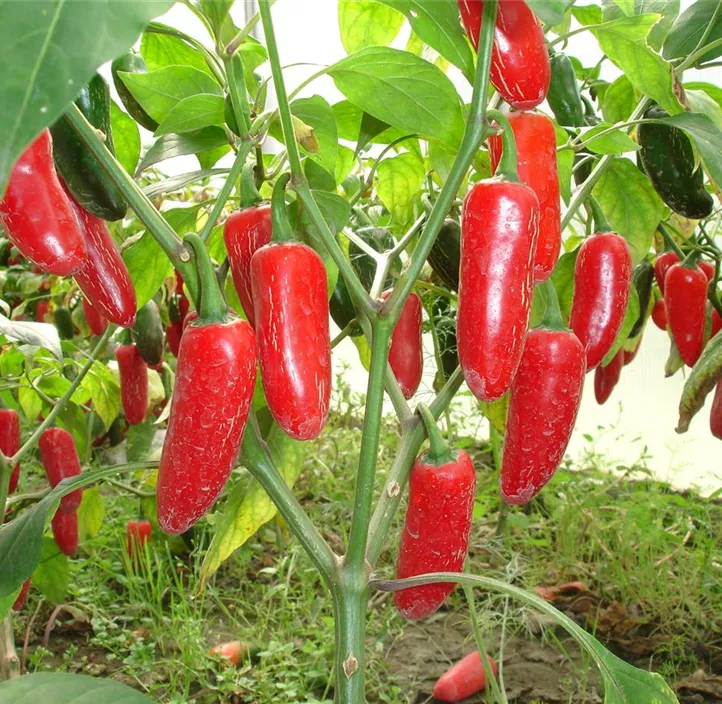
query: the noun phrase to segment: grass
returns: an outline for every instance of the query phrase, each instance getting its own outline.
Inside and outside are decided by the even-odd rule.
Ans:
[[[311,564],[280,519],[266,525],[225,563],[207,588],[200,592],[197,575],[213,527],[202,521],[193,551],[177,540],[164,540],[156,530],[144,561],[134,567],[124,558],[125,522],[138,515],[138,498],[109,487],[103,490],[106,512],[101,531],[82,546],[80,558],[70,561],[70,587],[66,601],[75,611],[57,616],[64,626],[51,635],[47,649],[38,644],[52,608],[34,589],[25,610],[16,619],[17,640],[21,644],[32,612],[40,607],[30,635],[28,670],[67,670],[120,678],[163,702],[330,702],[332,698],[333,625],[328,599]],[[527,588],[579,580],[589,589],[594,606],[576,617],[617,649],[625,639],[652,645],[643,660],[670,680],[701,667],[714,667],[721,644],[719,615],[722,611],[722,505],[690,494],[684,496],[649,478],[644,456],[637,467],[605,468],[603,459],[591,453],[579,466],[562,468],[545,491],[526,508],[509,511],[502,539],[496,534],[500,506],[489,448],[461,440],[473,454],[479,472],[476,517],[467,569],[512,580]],[[335,549],[340,550],[346,539],[360,430],[360,400],[344,388],[337,396],[330,426],[307,457],[295,492]],[[368,695],[371,702],[416,702],[416,686],[431,675],[422,661],[417,673],[398,672],[391,657],[418,626],[405,626],[387,596],[374,594],[368,623],[369,643]],[[502,630],[507,643],[515,636],[540,638],[560,653],[576,649],[532,613],[492,595],[476,595],[490,651],[497,654]],[[426,626],[432,630],[451,619],[459,626],[456,649],[472,649],[463,594],[457,590],[446,609]],[[238,638],[256,644],[254,656],[236,669],[209,655],[211,645]],[[392,419],[383,425],[379,485],[390,465],[398,439]],[[623,634],[607,630],[610,604],[622,604],[635,623]],[[391,535],[378,573],[392,575],[398,535]],[[585,661],[578,661],[567,687],[582,692],[588,672]],[[453,659],[430,632],[426,641],[438,658]],[[80,614],[88,622],[78,627]]]

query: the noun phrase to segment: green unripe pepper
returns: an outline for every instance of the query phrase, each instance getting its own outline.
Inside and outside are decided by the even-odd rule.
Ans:
[[[142,358],[149,366],[154,367],[163,361],[164,341],[164,330],[158,306],[152,299],[137,311],[135,324],[131,331],[132,338]]]
[[[452,219],[447,219],[442,226],[429,254],[428,261],[434,271],[449,288],[454,292],[458,291],[459,286],[460,246],[461,229],[459,223]]]
[[[641,331],[646,321],[654,280],[654,268],[648,259],[643,259],[635,268],[633,274],[633,284],[637,291],[640,311],[639,317],[632,328],[628,336],[630,338],[635,338]]]
[[[552,55],[550,59],[551,71],[551,80],[549,90],[547,94],[547,101],[559,125],[571,127],[579,127],[584,125],[585,110],[581,97],[574,67],[570,59],[566,54],[559,52]]]
[[[54,321],[60,338],[64,340],[71,340],[74,335],[74,327],[71,313],[66,307],[58,307],[54,312]]]
[[[111,71],[115,87],[126,110],[135,121],[149,131],[155,132],[159,125],[143,108],[134,97],[122,80],[118,72],[135,73],[147,73],[147,67],[141,55],[132,50],[116,59],[111,63]]]

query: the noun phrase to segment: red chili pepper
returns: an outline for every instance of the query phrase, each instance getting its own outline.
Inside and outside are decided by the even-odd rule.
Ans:
[[[486,674],[480,653],[476,650],[466,656],[454,665],[441,676],[434,686],[433,693],[434,698],[443,702],[458,702],[484,690],[486,686]],[[498,671],[497,663],[490,657],[488,663],[495,677]]]
[[[580,247],[575,266],[575,283],[569,325],[586,350],[587,371],[597,367],[614,344],[623,322],[630,294],[632,279],[632,262],[629,247],[626,241],[615,233],[600,233],[587,238]]]
[[[665,289],[665,280],[666,274],[671,266],[681,261],[679,256],[673,251],[666,251],[657,256],[654,264],[655,276],[657,284],[663,296],[664,295]]]
[[[697,265],[704,273],[708,281],[712,281],[715,276],[715,265],[710,262],[703,260],[698,260]]]
[[[636,357],[638,353],[641,346],[641,335],[635,346],[632,350],[623,349],[623,366],[629,365]]]
[[[12,409],[0,409],[0,449],[7,459],[16,454],[20,448],[21,442],[20,420],[17,412]],[[20,463],[18,462],[14,468],[10,477],[8,493],[11,494],[16,490],[19,479],[20,471]]]
[[[69,196],[83,229],[88,258],[74,275],[75,279],[83,293],[98,311],[108,320],[122,327],[131,327],[135,322],[137,306],[135,290],[128,270],[104,220],[89,214]]]
[[[556,136],[553,122],[544,114],[533,112],[520,112],[507,115],[515,136],[517,152],[517,163],[519,178],[534,191],[539,201],[540,214],[539,227],[534,264],[534,275],[537,282],[542,281],[550,276],[558,260],[561,244],[560,196],[556,152]],[[488,140],[492,171],[496,170],[502,154],[502,139],[500,135],[494,135]]]
[[[61,552],[68,556],[72,556],[77,552],[78,546],[78,523],[77,512],[68,513],[64,513],[59,509],[51,521],[51,526],[54,538],[57,545]]]
[[[118,345],[116,355],[120,377],[121,395],[124,414],[129,425],[141,424],[145,419],[148,403],[148,377],[147,366],[135,344]]]
[[[38,442],[41,460],[51,487],[55,487],[63,479],[81,474],[81,467],[80,462],[72,435],[66,430],[59,428],[49,428],[42,433]],[[83,493],[83,489],[77,489],[62,498],[59,509],[61,513],[74,513],[80,505]]]
[[[176,291],[175,289],[176,294],[180,296],[184,295],[184,280],[182,276],[178,270],[174,270],[176,282]]]
[[[670,332],[679,352],[681,358],[689,367],[693,366],[701,354],[704,346],[705,324],[706,320],[707,278],[702,270],[697,267],[692,260],[686,260],[670,267],[666,273],[664,298]]]
[[[722,381],[719,381],[716,386],[710,413],[710,429],[713,436],[722,440]]]
[[[185,317],[182,324],[182,330],[184,331],[190,324],[198,319],[198,311],[190,311]]]
[[[666,331],[668,322],[664,299],[658,299],[655,303],[652,310],[651,316],[654,323],[660,330]]]
[[[389,353],[389,364],[405,398],[410,399],[416,392],[421,382],[423,371],[422,327],[422,304],[418,295],[412,292],[407,299],[392,335]],[[382,299],[386,300],[391,294],[392,290],[382,292]]]
[[[184,322],[189,313],[190,307],[190,303],[188,299],[185,295],[180,295],[178,299],[178,308],[180,316],[181,323],[185,323]]]
[[[194,250],[198,264],[201,289],[199,319],[188,327],[181,340],[169,421],[159,467],[157,490],[158,519],[163,531],[173,534],[185,532],[211,508],[223,490],[238,454],[255,387],[256,371],[255,341],[252,328],[246,321],[229,317],[209,258],[198,235],[187,235],[185,241]]]
[[[714,307],[711,314],[711,337],[714,337],[722,328],[722,318]]]
[[[17,612],[21,611],[25,603],[30,590],[31,582],[32,577],[28,577],[25,581],[22,586],[21,590],[12,606],[13,611]]]
[[[146,520],[129,520],[126,526],[126,554],[133,560],[143,553],[144,545],[150,541],[152,530],[152,526],[150,522]]]
[[[586,369],[584,347],[574,333],[563,327],[553,286],[548,280],[543,286],[548,287],[546,327],[532,329],[528,333],[519,369],[511,387],[500,478],[502,497],[509,504],[524,504],[537,494],[550,479],[563,458],[574,426],[580,405]]]
[[[550,61],[543,32],[532,10],[522,0],[500,0],[495,27],[490,80],[506,102],[516,109],[523,110],[533,109],[545,100],[550,85],[551,75]],[[483,0],[458,0],[462,22],[474,48],[478,49],[482,18]]]
[[[85,319],[92,334],[97,336],[103,334],[107,327],[107,321],[97,309],[83,296],[82,303]]]
[[[619,381],[624,363],[624,351],[620,350],[614,357],[606,367],[601,366],[597,366],[595,370],[594,385],[595,399],[599,405],[603,405],[609,398],[613,390]]]
[[[476,481],[474,465],[469,455],[462,450],[448,448],[430,412],[421,406],[432,448],[415,459],[409,478],[409,501],[399,549],[396,573],[398,579],[439,571],[462,572],[465,561],[471,527]],[[394,594],[394,601],[399,611],[407,620],[418,620],[433,614],[444,602],[456,585],[452,583],[436,583],[401,590]]]
[[[86,248],[80,224],[55,170],[52,153],[52,140],[49,130],[45,129],[35,141],[31,143],[13,167],[5,194],[0,203],[0,221],[11,241],[23,255],[35,263],[44,271],[61,276],[68,276],[76,272],[86,260]]]
[[[170,326],[166,327],[166,341],[171,352],[177,359],[179,352],[183,329],[182,323],[179,321],[171,321]]]

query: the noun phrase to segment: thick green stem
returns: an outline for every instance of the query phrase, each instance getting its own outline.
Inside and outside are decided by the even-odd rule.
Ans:
[[[240,205],[241,209],[246,209],[257,205],[263,201],[262,197],[258,190],[256,179],[256,167],[258,164],[247,163],[243,169],[241,177],[241,184]],[[262,153],[260,159],[260,165],[262,169]]]
[[[286,188],[290,181],[291,177],[290,173],[284,173],[278,179],[274,187],[272,195],[272,211],[271,211],[273,242],[290,242],[295,240],[294,234],[289,220],[287,207],[285,199]]]
[[[540,326],[541,327],[552,330],[568,330],[562,315],[556,290],[551,280],[547,280],[539,284],[544,294],[545,302],[545,311]]]
[[[229,92],[239,134],[242,141],[250,141],[250,109],[243,65],[240,56],[233,54],[226,54],[223,58],[226,70],[228,82]]]
[[[335,654],[335,704],[362,704],[365,700],[365,623],[368,598],[368,586],[344,580],[344,573],[342,569],[339,585],[333,592],[336,649]]]
[[[426,405],[420,403],[417,409],[421,416],[425,426],[430,445],[430,449],[426,454],[426,458],[439,466],[454,461],[455,457],[450,447],[439,430],[435,419]]]
[[[662,236],[664,240],[667,247],[671,250],[675,252],[680,259],[684,259],[684,254],[682,250],[669,232],[666,227],[663,223],[659,223],[658,229]]]
[[[507,116],[497,110],[487,110],[487,117],[494,120],[501,126],[502,130],[501,136],[502,142],[502,153],[496,169],[495,176],[499,176],[509,181],[518,182],[519,178],[517,167],[517,155],[516,142],[512,127]]]
[[[199,322],[203,325],[226,322],[228,314],[228,307],[221,292],[215,270],[205,247],[199,236],[191,232],[184,239],[185,243],[194,253],[200,285],[200,295],[195,301],[199,316]]]
[[[597,233],[608,232],[612,229],[598,201],[593,196],[589,196],[588,201],[590,207],[593,215],[595,232]]]

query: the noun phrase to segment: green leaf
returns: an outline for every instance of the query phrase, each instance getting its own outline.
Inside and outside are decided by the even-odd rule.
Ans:
[[[718,186],[722,185],[722,132],[706,115],[686,112],[663,119],[663,121],[681,129],[692,139],[700,154],[703,162],[711,177]]]
[[[224,156],[231,151],[231,147],[226,142],[226,144],[210,150],[203,151],[197,154],[196,155],[197,159],[202,170],[209,170]],[[205,128],[208,129],[218,129],[216,128]]]
[[[574,17],[581,25],[586,26],[600,24],[603,22],[601,6],[592,4],[590,5],[576,5],[572,7],[572,14]]]
[[[107,366],[99,361],[95,361],[83,381],[90,394],[94,410],[102,421],[107,431],[120,412],[121,404],[120,387],[117,379]]]
[[[153,183],[143,188],[145,195],[152,199],[159,195],[169,194],[184,189],[187,185],[200,182],[215,176],[228,176],[230,169],[225,168],[220,168],[216,169],[211,169],[199,170],[180,174],[156,183]]]
[[[722,108],[722,88],[714,84],[698,81],[692,81],[684,84],[685,91],[702,91],[708,95],[711,98]]]
[[[692,112],[700,113],[706,115],[714,124],[718,129],[722,129],[722,108],[708,93],[702,90],[686,90],[686,96],[689,102]]]
[[[0,700],[17,704],[34,704],[39,701],[46,701],[55,704],[76,704],[87,701],[95,701],[110,704],[152,704],[152,700],[141,693],[115,680],[65,673],[33,673],[0,684]]]
[[[410,53],[388,48],[371,47],[356,53],[332,65],[328,71],[340,91],[353,103],[376,118],[402,130],[437,138],[453,146],[457,146],[463,133],[464,125],[459,98],[453,85],[446,75],[437,67]]]
[[[33,587],[37,589],[52,603],[56,605],[62,604],[65,600],[69,581],[69,567],[67,557],[58,548],[53,538],[49,537],[43,537],[41,558],[33,574],[32,581]]]
[[[356,163],[353,150],[345,146],[339,145],[338,150],[337,159],[334,172],[334,177],[337,184],[341,184],[355,167]]]
[[[154,133],[156,137],[173,133],[178,134],[195,131],[205,127],[214,126],[222,127],[224,123],[224,99],[220,96],[209,94],[199,94],[184,99],[177,103],[166,116]]]
[[[563,254],[558,261],[551,277],[551,280],[556,290],[563,319],[568,322],[571,309],[574,287],[574,277],[576,260],[579,249]]]
[[[355,153],[357,155],[377,136],[385,131],[390,125],[376,118],[368,113],[364,112],[361,120]]]
[[[142,37],[140,50],[149,72],[172,66],[188,66],[206,73],[212,77],[213,75],[205,60],[199,51],[189,45],[179,37],[166,34],[161,34],[154,32],[145,32]]]
[[[550,26],[554,26],[560,24],[564,19],[567,8],[572,4],[573,0],[527,0],[527,3],[537,16],[546,24]]]
[[[209,127],[194,133],[179,135],[166,135],[158,139],[151,147],[142,159],[136,173],[140,173],[151,166],[162,161],[179,156],[202,153],[219,148],[228,144],[227,136],[222,129],[215,127]]]
[[[349,55],[370,46],[388,46],[396,37],[404,22],[404,16],[393,9],[373,0],[338,0],[338,17],[341,40],[345,50]]]
[[[80,87],[87,83],[100,65],[115,58],[130,47],[150,20],[170,9],[175,0],[160,0],[150,3],[143,0],[130,0],[120,3],[107,0],[92,2],[58,2],[54,0],[35,0],[28,2],[0,0],[0,40],[6,49],[0,59],[0,71],[3,78],[0,87],[0,195],[4,192],[8,176],[14,163],[28,144],[47,126],[55,122],[75,97]]]
[[[633,86],[643,94],[653,99],[671,115],[681,112],[682,108],[673,90],[673,67],[646,45],[645,39],[651,28],[658,19],[658,15],[642,15],[633,17],[627,17],[612,21],[594,30],[602,50],[612,62],[624,72]]]
[[[638,293],[636,288],[632,284],[628,303],[622,325],[615,341],[612,347],[602,361],[602,366],[607,366],[612,360],[623,346],[627,340],[632,329],[640,314],[640,306]]]
[[[660,48],[679,12],[680,6],[680,0],[620,0],[613,3],[609,0],[604,0],[603,21],[610,21],[625,16],[652,14],[660,14],[660,20],[654,25],[647,39],[649,45],[657,52]]]
[[[138,307],[145,305],[156,293],[165,279],[173,273],[173,267],[162,248],[149,233],[145,233],[141,239],[123,252],[123,259],[129,271],[135,287]]]
[[[75,403],[70,402],[66,403],[56,418],[58,426],[66,430],[71,434],[79,456],[84,458],[87,454],[88,438],[85,415],[82,408]]]
[[[557,153],[557,165],[559,177],[560,193],[565,204],[569,204],[571,197],[571,182],[575,153],[572,149],[565,149]]]
[[[4,620],[6,616],[12,607],[19,594],[21,590],[19,589],[16,591],[1,598],[0,599],[0,620]]]
[[[614,230],[627,239],[631,250],[633,261],[635,265],[648,253],[654,233],[665,211],[664,205],[647,178],[629,159],[615,158],[594,188],[593,192]]]
[[[111,100],[111,125],[116,157],[127,172],[132,175],[135,171],[140,156],[141,144],[138,125],[131,117],[119,108],[115,102]]]
[[[210,21],[216,32],[218,33],[227,17],[235,0],[200,0],[200,6],[202,11]]]
[[[626,152],[638,151],[640,149],[639,145],[620,129],[608,133],[598,138],[594,138],[594,136],[614,126],[608,122],[603,122],[584,132],[582,142],[591,152],[599,154],[622,154]]]
[[[601,101],[601,105],[604,121],[612,124],[628,120],[632,114],[636,106],[638,101],[635,95],[634,88],[628,78],[623,75],[618,78],[607,88]]]
[[[686,9],[675,21],[664,43],[662,55],[667,59],[687,58],[696,48],[709,26],[718,4],[717,0],[697,0]],[[707,37],[705,45],[722,38],[722,12],[717,17]],[[722,55],[722,46],[718,46],[701,57],[700,61],[710,61]]]
[[[407,224],[413,218],[413,207],[415,199],[419,196],[425,173],[424,164],[417,156],[409,152],[405,152],[395,157],[384,159],[377,168],[377,190],[379,197],[384,205],[391,213],[394,220],[401,225]]]
[[[459,20],[459,12],[456,3],[447,1],[431,2],[424,0],[381,0],[384,4],[397,10],[404,15],[411,25],[413,31],[420,40],[435,50],[452,64],[461,70],[469,81],[473,83],[474,71],[474,57]],[[558,0],[555,4],[564,4],[567,0]],[[548,0],[544,0],[544,5],[549,5]]]
[[[42,409],[42,400],[35,390],[31,388],[27,381],[23,379],[18,390],[18,400],[25,416],[31,422],[36,422],[37,417]]]
[[[185,98],[205,93],[215,95],[222,96],[222,91],[217,82],[206,73],[194,68],[186,66],[169,66],[145,73],[132,73],[122,72],[118,74],[134,97],[154,120],[161,123],[176,105]]]
[[[79,540],[82,543],[88,539],[96,536],[101,530],[105,516],[105,501],[99,488],[93,488],[84,490],[81,504],[77,511],[78,521]],[[131,429],[136,426],[131,426]]]
[[[338,139],[335,118],[330,104],[320,96],[295,100],[291,105],[291,113],[313,128],[318,145],[318,149],[315,153],[311,153],[304,149],[311,159],[317,162],[325,169],[331,173],[334,171],[338,152]]]
[[[361,126],[363,119],[364,111],[346,99],[331,106],[334,113],[337,129],[339,139],[345,140],[356,143],[361,134]],[[383,144],[387,144],[411,133],[393,128],[389,128],[370,139],[371,143]]]
[[[129,462],[141,461],[145,460],[148,456],[157,428],[153,424],[153,419],[149,418],[142,423],[131,426],[128,430],[127,439],[127,457]]]
[[[495,401],[491,402],[479,402],[479,406],[482,413],[490,422],[496,431],[503,436],[506,428],[506,421],[509,402],[509,395],[508,393]]]

